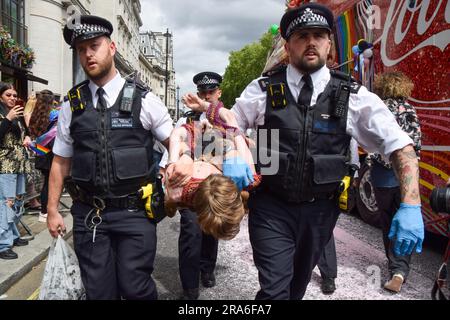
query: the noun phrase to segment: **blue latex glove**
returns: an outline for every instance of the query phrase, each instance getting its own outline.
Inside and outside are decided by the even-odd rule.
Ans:
[[[421,212],[421,205],[412,205],[401,203],[400,206],[393,219],[388,237],[391,239],[395,238],[394,251],[395,255],[411,255],[415,246],[417,254],[422,252],[422,244],[424,237],[424,225]]]
[[[248,164],[242,158],[238,157],[231,157],[233,158],[228,158],[224,160],[223,165],[223,175],[231,178],[238,188],[240,192],[246,187],[251,184],[254,180],[252,171]]]

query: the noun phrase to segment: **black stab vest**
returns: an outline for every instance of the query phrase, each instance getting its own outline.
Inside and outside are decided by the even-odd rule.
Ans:
[[[92,101],[92,95],[86,81],[77,86],[81,95],[81,100],[86,107],[82,110],[76,110],[72,112],[72,120],[70,126],[70,130],[73,141],[74,154],[72,158],[72,177],[78,186],[94,195],[104,198],[116,198],[136,192],[142,186],[153,181],[152,171],[153,165],[153,137],[151,132],[143,128],[140,118],[142,99],[147,92],[138,86],[136,86],[131,113],[119,111],[123,95],[123,88],[113,106],[104,111],[94,108]]]
[[[315,105],[308,107],[299,105],[289,89],[286,76],[286,69],[284,68],[275,72],[259,82],[263,90],[272,84],[284,83],[286,105],[274,107],[268,89],[264,125],[258,128],[257,168],[263,176],[261,188],[265,189],[286,201],[296,203],[318,199],[331,198],[336,195],[338,188],[343,177],[348,174],[350,157],[349,152],[350,137],[346,132],[348,105],[348,98],[345,104],[344,114],[340,117],[332,115],[336,104],[336,91],[342,82],[351,84],[352,93],[357,93],[359,86],[354,82],[349,82],[349,77],[343,73],[332,71],[330,80],[325,89],[319,96]]]

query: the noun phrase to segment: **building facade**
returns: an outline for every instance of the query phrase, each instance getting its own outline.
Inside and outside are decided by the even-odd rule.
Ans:
[[[115,59],[116,66],[122,76],[128,76],[140,69],[139,54],[139,29],[143,22],[140,17],[141,7],[139,0],[104,0],[100,1],[86,0],[51,0],[25,0],[25,19],[28,25],[28,40],[30,46],[34,49],[36,56],[36,62],[32,68],[33,74],[38,74],[43,78],[48,80],[48,85],[35,83],[31,86],[29,91],[37,91],[47,88],[58,94],[65,95],[73,85],[84,80],[85,75],[78,61],[76,54],[63,40],[63,29],[70,17],[77,13],[97,15],[105,18],[112,23],[114,31],[111,37],[118,47]]]
[[[162,101],[166,104],[173,119],[175,119],[176,111],[175,74],[173,63],[173,43],[172,36],[167,30],[165,33],[161,32],[146,31],[140,33],[140,48],[142,56],[150,63],[152,70],[146,74],[145,71],[141,71],[141,79],[148,84],[154,94],[161,98]],[[167,90],[166,87],[166,80],[167,82]],[[166,56],[166,49],[168,53]],[[167,92],[167,99],[166,96],[166,90]]]
[[[103,0],[101,1],[92,1],[92,14],[100,16],[108,20],[112,23],[114,30],[111,39],[116,43],[117,49],[115,60],[117,69],[124,77],[130,75],[139,70],[140,66],[139,57],[140,50],[139,45],[139,29],[143,24],[140,16],[141,10],[141,5],[139,0]]]
[[[167,105],[172,116],[175,116],[175,73],[173,67],[173,47],[171,34],[159,32],[150,32],[141,36],[138,29],[142,26],[141,11],[141,5],[139,0],[104,0],[100,1],[88,0],[0,0],[1,22],[11,33],[18,43],[28,45],[34,50],[36,61],[30,70],[19,70],[8,68],[0,61],[0,70],[2,79],[9,80],[10,74],[23,73],[22,82],[16,83],[25,98],[33,92],[48,89],[62,97],[75,84],[85,80],[85,74],[79,62],[76,53],[63,41],[63,29],[67,22],[76,14],[90,14],[104,17],[112,23],[114,31],[111,37],[117,46],[115,60],[116,66],[123,77],[137,74],[152,90]],[[168,70],[167,99],[166,95],[166,45],[168,49],[167,62]],[[148,39],[147,43],[142,43],[143,38]]]
[[[28,6],[25,0],[2,0],[0,3],[1,49],[0,47],[0,80],[9,83],[13,83],[20,97],[25,100],[28,96],[29,86],[36,82],[47,84],[47,80],[41,78],[33,74],[25,60],[25,51],[30,44],[29,38]]]

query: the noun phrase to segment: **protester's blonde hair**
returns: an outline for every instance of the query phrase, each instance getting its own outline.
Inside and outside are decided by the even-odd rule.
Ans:
[[[244,207],[239,190],[233,181],[229,178],[218,174],[208,176],[205,180],[201,182],[194,197],[193,205],[198,217],[199,224],[202,231],[213,236],[218,239],[230,240],[236,236],[240,229],[240,223],[245,213]]]
[[[395,71],[397,72],[390,72],[382,74],[376,77],[374,83],[374,91],[383,101],[390,98],[395,99],[405,99],[410,97],[414,86],[413,82],[405,75],[401,72]]]

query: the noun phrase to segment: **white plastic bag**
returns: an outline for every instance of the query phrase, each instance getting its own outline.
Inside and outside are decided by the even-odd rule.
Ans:
[[[85,291],[82,282],[78,260],[74,251],[60,235],[58,238],[54,239],[48,256],[48,260],[46,264],[43,278],[40,289],[39,300],[80,300],[85,299]]]

